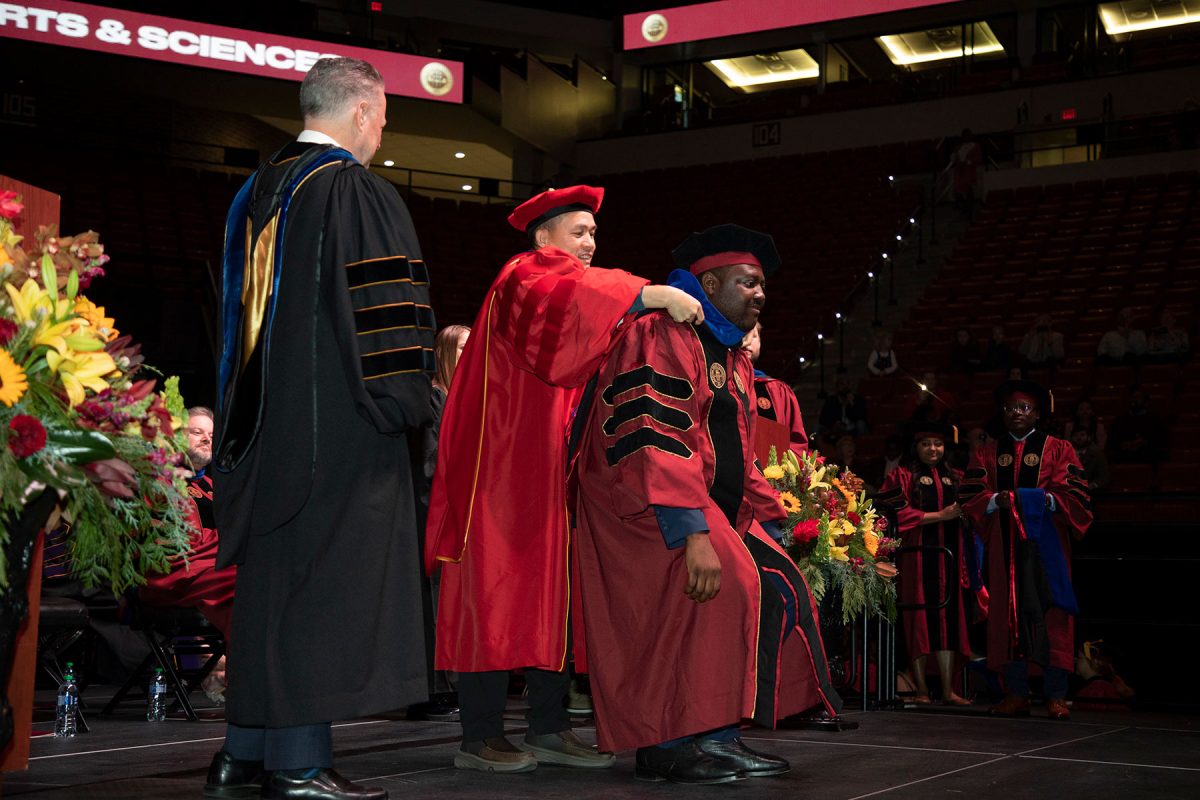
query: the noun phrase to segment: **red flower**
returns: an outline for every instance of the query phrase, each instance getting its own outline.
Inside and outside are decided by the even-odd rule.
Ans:
[[[0,345],[6,345],[17,333],[19,329],[16,323],[6,319],[0,318]]]
[[[46,442],[46,430],[37,418],[23,414],[14,416],[9,425],[9,435],[8,446],[16,458],[20,459],[28,457],[42,450]]]
[[[9,220],[16,218],[22,211],[24,207],[20,200],[17,192],[8,190],[0,190],[0,216]]]
[[[846,518],[857,528],[861,523],[861,517],[857,513],[850,511],[852,512],[847,512]]]
[[[819,521],[810,519],[799,522],[795,527],[792,532],[794,538],[797,543],[806,543],[818,537],[819,533]]]

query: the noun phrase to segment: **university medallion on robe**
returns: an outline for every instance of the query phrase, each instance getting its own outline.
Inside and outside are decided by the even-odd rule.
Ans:
[[[1040,460],[1039,456],[1035,453],[1029,453],[1023,457],[1023,463],[1027,466],[1032,467],[1037,466]]]
[[[998,466],[1007,468],[1013,464],[1013,456],[1010,454],[1001,454],[997,459]]]
[[[760,397],[757,401],[758,408],[765,410],[771,408],[771,402],[768,398],[764,397]]]
[[[740,374],[735,372],[734,377],[734,381],[736,386],[739,393],[744,394],[746,392],[744,384]]]
[[[919,482],[923,485],[929,486],[934,484],[932,477],[924,475],[919,478]]]
[[[711,383],[715,388],[720,389],[725,385],[726,379],[726,372],[724,367],[718,363],[712,363],[709,368],[709,378]]]
[[[941,480],[944,485],[948,486],[952,485],[952,480],[947,476],[942,476]]]

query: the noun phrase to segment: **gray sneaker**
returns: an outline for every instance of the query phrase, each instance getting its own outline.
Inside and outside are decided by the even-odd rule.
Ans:
[[[454,756],[454,767],[461,769],[469,769],[494,773],[522,773],[536,770],[538,763],[537,758],[529,752],[523,752],[515,747],[505,737],[487,738],[481,742],[463,742],[463,748]]]
[[[584,768],[609,768],[616,762],[615,754],[598,752],[578,737],[572,729],[559,732],[541,735],[526,734],[524,740],[517,745],[521,750],[534,755],[539,763],[545,763]]]

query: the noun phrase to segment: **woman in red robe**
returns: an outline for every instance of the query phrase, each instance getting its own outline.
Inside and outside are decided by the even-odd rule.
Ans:
[[[888,474],[877,500],[894,510],[904,547],[947,548],[949,555],[940,550],[907,551],[898,556],[900,604],[934,606],[948,600],[941,608],[911,609],[902,612],[905,641],[917,692],[912,699],[919,704],[929,704],[931,695],[926,682],[928,656],[935,653],[944,705],[970,705],[953,690],[953,674],[956,658],[969,656],[966,593],[968,585],[959,521],[962,512],[956,497],[962,474],[945,463],[945,445],[952,437],[952,426],[936,423],[922,423],[913,438],[913,455],[910,466],[899,466]]]

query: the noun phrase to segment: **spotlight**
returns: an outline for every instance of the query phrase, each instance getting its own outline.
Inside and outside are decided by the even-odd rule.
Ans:
[[[909,219],[909,223],[911,224],[915,224],[916,222],[915,218],[911,217]]]
[[[818,341],[823,341],[824,338],[823,333],[818,333],[817,336]]]
[[[835,318],[839,320],[843,317],[842,316],[841,312],[835,312]]]
[[[881,254],[883,259],[888,259],[889,257],[888,253],[885,252]]]
[[[463,191],[471,191],[474,187],[470,184],[463,184],[461,188],[462,188]]]
[[[392,160],[388,159],[383,162],[383,165],[387,167],[391,167],[395,165],[395,164],[394,160]]]
[[[466,157],[465,153],[461,151],[459,151],[454,153],[454,157],[457,159],[462,159]]]
[[[799,356],[798,359],[799,363],[803,364],[806,363],[806,358],[803,356]]]
[[[899,234],[897,234],[895,238],[896,238],[896,241],[902,241],[902,236]]]
[[[889,182],[893,182],[894,181],[894,177],[893,175],[889,175],[888,178]]]
[[[869,271],[868,273],[868,277],[869,279],[873,279],[875,277],[875,273],[873,271]]]

